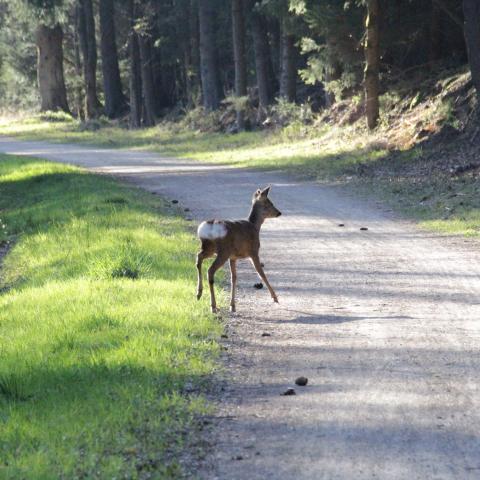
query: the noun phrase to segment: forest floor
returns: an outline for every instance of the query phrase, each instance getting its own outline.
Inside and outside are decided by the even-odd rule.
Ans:
[[[480,286],[478,242],[461,236],[446,236],[426,231],[398,217],[381,202],[359,196],[349,186],[308,181],[270,170],[256,170],[163,157],[153,153],[23,141],[1,138],[0,151],[18,155],[31,155],[80,165],[94,171],[117,176],[175,201],[195,219],[244,217],[248,210],[253,189],[272,183],[272,199],[283,215],[266,223],[263,229],[261,257],[281,304],[274,305],[265,290],[256,290],[251,287],[257,281],[250,266],[240,268],[237,313],[228,319],[224,368],[218,374],[215,415],[204,419],[212,423],[207,438],[211,444],[211,452],[195,473],[200,478],[393,479],[475,479],[480,471],[480,441],[477,434],[480,427],[480,359],[479,344]],[[295,386],[294,381],[300,375],[310,379],[306,387]],[[296,395],[281,395],[289,386],[295,389]],[[204,309],[209,300],[201,299],[197,308]],[[191,276],[195,276],[192,251]]]
[[[163,478],[177,478],[186,470],[182,460],[186,444],[197,454],[202,454],[202,446],[195,443],[202,425],[197,419],[210,411],[204,396],[218,358],[219,348],[216,341],[223,328],[211,315],[207,305],[192,303],[195,281],[191,274],[191,253],[196,244],[190,225],[176,209],[148,193],[103,176],[90,174],[78,168],[35,158],[1,154],[0,159],[0,258],[0,349],[0,479],[100,478],[151,478],[152,473]]]

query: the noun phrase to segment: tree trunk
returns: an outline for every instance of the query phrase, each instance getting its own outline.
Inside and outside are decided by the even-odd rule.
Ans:
[[[79,10],[77,6],[74,10],[74,32],[73,36],[74,50],[74,57],[75,79],[74,90],[75,104],[76,114],[76,118],[83,121],[85,119],[84,112],[84,102],[82,84],[82,66],[81,61],[79,40],[78,27],[78,18]]]
[[[134,0],[130,0],[128,5],[129,9],[129,14],[131,26],[129,37],[130,76],[130,80],[129,84],[130,88],[130,118],[129,122],[131,128],[141,128],[142,110],[142,86],[140,60],[140,56],[138,36],[134,28],[136,20],[136,12]]]
[[[341,66],[338,60],[338,50],[336,47],[335,38],[331,35],[326,35],[326,43],[327,53],[329,51],[327,64],[324,71],[325,73],[325,84],[337,80],[341,79]],[[336,99],[334,93],[330,92],[325,89],[325,93],[324,97],[325,101],[325,105],[328,109],[335,103]]]
[[[331,92],[327,91],[325,86],[324,87],[324,96],[325,104],[326,108],[330,108],[335,102],[335,95]],[[327,66],[324,71],[325,71],[325,84],[329,83],[333,80],[331,71],[329,67],[330,66]]]
[[[275,18],[268,18],[268,27],[269,35],[271,43],[271,54],[273,73],[273,77],[275,81],[274,90],[275,94],[278,91],[280,75],[281,75],[281,58],[282,54],[281,49],[281,31],[280,22]]]
[[[296,67],[297,59],[297,55],[296,48],[294,44],[294,38],[283,26],[281,36],[281,62],[280,85],[280,96],[290,102],[294,102],[296,97],[297,65]]]
[[[429,61],[431,65],[435,62],[441,58],[441,42],[442,38],[441,19],[441,11],[437,3],[433,0],[432,0],[431,7],[430,19],[429,46]]]
[[[78,0],[79,10],[79,23],[78,27],[81,51],[82,51],[85,88],[85,114],[87,119],[94,118],[100,114],[101,106],[97,96],[96,76],[97,60],[97,55],[95,33],[95,27],[92,0]]]
[[[464,24],[464,32],[468,55],[472,79],[474,85],[478,96],[480,99],[480,5],[478,0],[463,0]]]
[[[115,118],[125,113],[127,105],[125,97],[122,90],[119,68],[114,17],[114,4],[113,0],[100,0],[99,7],[100,26],[101,36],[101,52],[103,80],[105,99],[105,114],[110,118]]]
[[[216,55],[215,34],[213,19],[214,13],[210,0],[198,0],[198,4],[200,39],[200,52],[201,72],[203,99],[203,104],[206,110],[212,111],[219,108],[221,96],[220,87],[220,79],[219,75]]]
[[[245,33],[244,10],[243,0],[232,0],[232,22],[233,42],[235,73],[235,93],[236,97],[245,97],[247,94],[247,73],[245,47]],[[242,132],[245,128],[244,108],[237,108],[236,115],[236,119],[237,129]]]
[[[59,24],[52,28],[43,25],[39,25],[36,33],[37,55],[37,75],[39,91],[41,99],[41,111],[56,111],[61,110],[69,113],[64,77],[63,62],[63,31]]]
[[[188,100],[188,107],[193,107],[200,88],[201,88],[199,75],[200,69],[199,44],[198,8],[196,0],[190,0],[189,11],[189,36],[188,55],[189,59],[188,64],[187,80]]]
[[[268,40],[267,23],[262,15],[253,11],[251,19],[252,34],[253,38],[257,84],[259,99],[259,120],[264,119],[268,106],[273,102],[274,82],[274,77],[270,51]]]
[[[151,126],[155,125],[155,99],[154,84],[152,66],[152,54],[151,39],[148,34],[142,34],[138,36],[139,49],[141,65],[141,74],[143,97],[143,124],[146,126]]]
[[[364,83],[366,99],[366,109],[367,125],[370,130],[374,129],[378,123],[379,115],[379,65],[380,61],[379,46],[379,0],[367,0],[367,6],[368,12],[366,22],[366,44],[365,49],[366,59]]]

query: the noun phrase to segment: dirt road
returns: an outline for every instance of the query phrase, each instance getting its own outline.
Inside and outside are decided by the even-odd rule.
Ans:
[[[251,288],[257,280],[248,263],[239,272],[238,314],[231,318],[226,343],[228,349],[227,384],[219,399],[218,417],[214,421],[211,437],[217,443],[204,471],[196,474],[203,478],[238,479],[384,479],[480,479],[480,244],[460,238],[440,238],[394,218],[387,210],[360,200],[335,187],[300,182],[277,173],[247,171],[162,158],[154,154],[15,141],[0,138],[0,152],[40,156],[126,177],[144,188],[178,200],[182,206],[190,208],[195,219],[244,217],[247,213],[252,193],[258,186],[273,184],[271,197],[284,216],[267,222],[263,228],[261,256],[271,283],[276,289],[281,304],[274,305],[266,291]],[[301,374],[309,378],[307,387],[297,387],[292,382]],[[296,388],[296,396],[280,395],[288,386]]]

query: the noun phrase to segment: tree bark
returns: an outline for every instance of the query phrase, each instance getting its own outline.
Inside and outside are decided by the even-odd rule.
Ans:
[[[149,34],[140,34],[138,37],[139,48],[141,67],[141,73],[143,97],[143,126],[151,126],[155,125],[155,96],[153,75],[152,66],[152,52],[151,39]]]
[[[213,19],[214,15],[213,9],[210,0],[198,0],[199,25],[200,37],[200,54],[203,104],[206,110],[211,111],[219,109],[221,96],[219,75],[216,55],[215,34]]]
[[[95,33],[95,27],[92,0],[78,0],[79,12],[78,18],[79,22],[78,29],[79,34],[80,46],[82,52],[85,88],[85,114],[87,119],[94,118],[100,114],[101,106],[97,96],[96,74],[97,62],[97,55]]]
[[[188,102],[189,107],[193,107],[201,85],[199,76],[200,68],[199,43],[199,30],[198,11],[197,0],[190,0],[189,11],[189,36],[188,55],[189,59],[188,64],[187,80]]]
[[[234,56],[235,74],[235,93],[236,97],[243,97],[247,95],[247,73],[245,47],[245,32],[244,7],[243,0],[232,0],[232,21],[233,43]],[[242,131],[245,129],[245,121],[243,108],[237,108],[236,115],[237,130]]]
[[[441,42],[442,38],[441,19],[441,11],[437,3],[433,0],[432,0],[431,5],[430,21],[429,44],[429,61],[431,65],[435,62],[441,58]]]
[[[297,66],[297,52],[294,43],[294,38],[287,30],[284,26],[282,26],[281,41],[281,61],[280,84],[280,96],[290,102],[295,102],[296,96]]]
[[[365,51],[366,59],[364,83],[366,99],[366,111],[367,125],[370,130],[374,129],[377,125],[379,117],[379,65],[380,61],[379,46],[379,0],[367,0],[366,38],[366,42]]]
[[[105,114],[110,118],[115,118],[125,113],[127,106],[127,102],[122,90],[119,68],[114,17],[114,4],[113,0],[100,0],[99,7],[100,26],[101,36],[101,52],[103,80],[105,99]]]
[[[39,91],[41,99],[41,111],[56,111],[61,110],[69,113],[64,77],[63,62],[63,31],[59,24],[52,28],[43,25],[39,25],[36,33],[37,57],[37,75]]]
[[[74,50],[74,60],[75,76],[74,93],[76,114],[76,118],[83,121],[85,119],[84,110],[84,101],[82,85],[82,66],[80,53],[80,49],[78,29],[78,18],[79,10],[78,5],[74,10],[74,32],[73,36]]]
[[[341,66],[338,60],[338,50],[336,47],[335,38],[331,35],[326,35],[326,44],[328,55],[328,61],[324,71],[325,71],[325,84],[337,80],[341,78]],[[333,92],[328,92],[326,89],[324,92],[325,105],[328,109],[334,104],[336,100],[335,96]]]
[[[473,84],[477,92],[477,96],[480,100],[480,5],[478,0],[463,0],[464,24],[464,32],[467,50]]]
[[[263,119],[266,113],[268,106],[273,102],[274,82],[274,77],[268,38],[267,23],[262,15],[253,11],[251,19],[252,34],[253,38],[255,60],[256,76],[259,99],[259,120]]]
[[[142,89],[140,53],[139,46],[138,35],[135,31],[136,11],[134,0],[130,0],[128,5],[131,28],[129,35],[130,78],[129,86],[130,88],[130,116],[129,120],[130,128],[141,128],[142,110]]]

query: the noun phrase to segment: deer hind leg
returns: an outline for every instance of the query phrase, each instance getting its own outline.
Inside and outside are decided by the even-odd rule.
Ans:
[[[219,251],[216,258],[211,265],[208,270],[208,279],[210,291],[211,305],[211,309],[212,313],[217,313],[217,308],[216,301],[214,289],[214,276],[217,270],[222,267],[228,258],[228,256],[222,255]]]
[[[236,285],[237,279],[236,260],[231,258],[229,264],[230,262],[231,282],[231,290],[230,311],[235,313],[236,309],[235,299]]]
[[[197,301],[201,298],[203,291],[202,265],[203,261],[207,256],[204,250],[201,250],[197,255],[196,265],[197,271]]]
[[[258,255],[253,255],[251,258],[253,264],[255,269],[262,280],[263,280],[267,287],[274,302],[278,304],[278,299],[265,274],[260,261]]]
[[[209,241],[202,240],[201,251],[197,255],[196,266],[198,275],[197,292],[197,301],[201,298],[203,291],[203,285],[202,266],[203,260],[214,256],[214,245]]]

